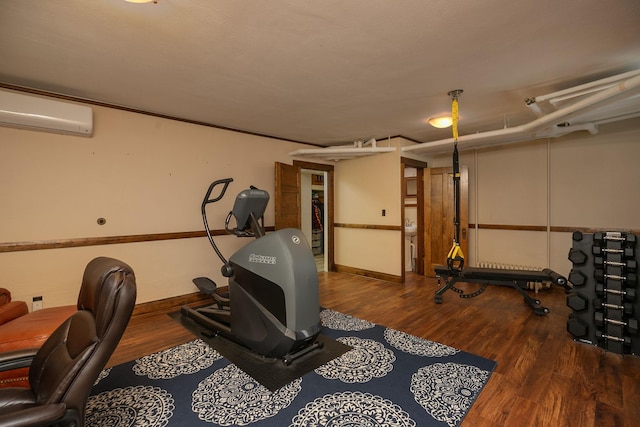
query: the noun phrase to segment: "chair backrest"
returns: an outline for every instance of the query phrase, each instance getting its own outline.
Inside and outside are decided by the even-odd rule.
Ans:
[[[136,294],[136,283],[133,270],[126,263],[112,258],[98,257],[89,262],[85,270],[78,299],[78,311],[57,328],[38,351],[30,368],[29,379],[32,391],[36,394],[38,403],[66,403],[68,417],[79,419],[81,425],[84,418],[84,408],[91,388],[115,349],[129,321],[135,304]]]

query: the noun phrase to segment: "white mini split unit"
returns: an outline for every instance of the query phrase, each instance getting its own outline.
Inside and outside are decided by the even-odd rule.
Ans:
[[[67,134],[90,137],[93,131],[93,115],[90,107],[13,92],[5,91],[0,91],[0,125],[40,131]]]

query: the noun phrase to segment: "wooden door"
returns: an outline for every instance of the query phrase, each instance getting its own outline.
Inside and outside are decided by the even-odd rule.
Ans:
[[[275,167],[275,198],[274,202],[275,210],[275,229],[292,228],[301,229],[301,201],[300,190],[301,184],[300,169],[299,167],[276,162]]]
[[[425,275],[434,276],[434,265],[446,265],[447,255],[452,246],[455,232],[454,219],[454,204],[452,168],[433,168],[425,170],[424,180],[425,202],[424,219],[425,229],[424,233],[425,239],[425,256],[424,260]],[[468,167],[460,166],[460,245],[466,261],[468,257]]]

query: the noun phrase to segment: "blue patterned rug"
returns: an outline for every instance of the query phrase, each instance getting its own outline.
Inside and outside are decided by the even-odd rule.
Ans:
[[[437,343],[330,310],[321,311],[322,333],[353,348],[346,353],[273,392],[268,390],[227,360],[200,339],[120,365],[104,370],[93,388],[87,405],[86,426],[235,426],[312,427],[377,426],[400,427],[459,426],[496,367],[496,362]]]

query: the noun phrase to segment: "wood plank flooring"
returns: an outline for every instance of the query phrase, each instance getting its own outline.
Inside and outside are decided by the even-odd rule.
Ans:
[[[640,419],[640,357],[608,353],[597,347],[573,342],[565,328],[570,309],[566,307],[564,290],[558,287],[540,291],[538,298],[552,311],[545,317],[535,316],[517,292],[509,287],[489,286],[483,294],[475,298],[459,298],[455,292],[445,292],[442,305],[435,304],[433,296],[437,288],[437,280],[409,273],[404,285],[343,273],[321,272],[320,277],[320,305],[497,361],[497,368],[462,424],[463,427],[506,426],[525,426],[636,427]],[[133,317],[109,365],[121,363],[192,340],[193,336],[167,316],[166,312],[141,314]],[[478,285],[459,285],[474,292]]]

